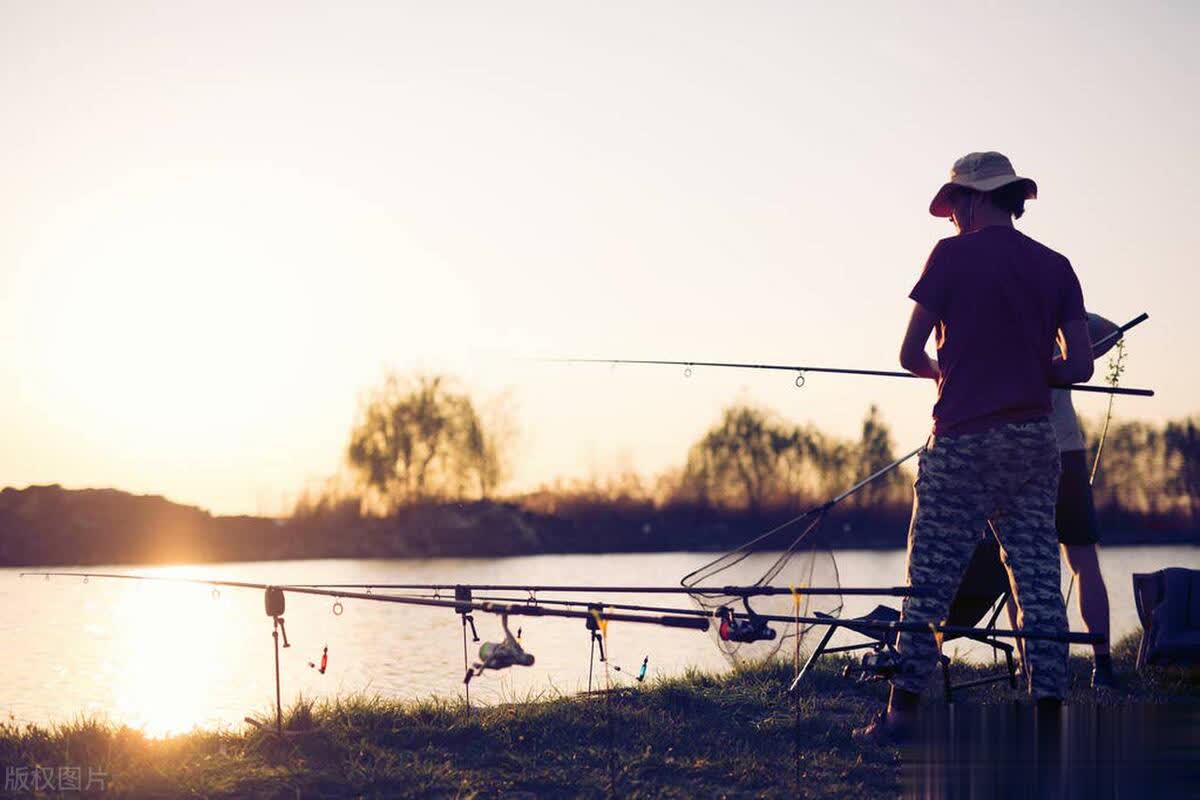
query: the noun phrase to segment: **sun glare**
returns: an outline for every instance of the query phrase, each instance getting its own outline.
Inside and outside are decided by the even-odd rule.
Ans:
[[[238,660],[230,655],[220,606],[224,596],[205,587],[135,582],[123,587],[115,603],[112,628],[117,632],[112,651],[127,654],[118,667],[108,663],[105,668],[113,670],[111,713],[116,719],[156,739],[193,729],[212,716],[213,695],[228,678],[227,671]]]
[[[305,200],[289,200],[295,191],[269,205],[259,200],[277,190],[278,177],[265,169],[181,168],[135,174],[65,201],[27,252],[27,301],[21,309],[36,332],[19,352],[22,404],[55,421],[55,434],[65,443],[87,442],[70,465],[52,464],[44,469],[49,480],[146,489],[179,497],[189,485],[201,491],[230,493],[217,476],[234,464],[251,466],[266,481],[282,482],[263,462],[284,457],[278,441],[295,442],[296,415],[312,414],[311,406],[328,407],[327,382],[312,386],[313,362],[330,363],[335,333],[343,329],[341,291],[318,276],[330,261],[331,234],[317,241],[288,236]],[[224,502],[240,511],[254,504],[255,486]],[[311,460],[282,479],[298,484]],[[224,510],[212,496],[203,505]],[[32,453],[31,461],[51,457]]]

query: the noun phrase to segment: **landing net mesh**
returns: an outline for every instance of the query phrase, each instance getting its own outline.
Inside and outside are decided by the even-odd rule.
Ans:
[[[841,589],[835,557],[818,533],[825,514],[818,510],[793,519],[705,564],[683,578],[681,582],[700,609],[714,614],[724,607],[739,614],[775,615],[787,617],[840,616],[843,600],[840,593],[822,594],[786,593],[749,597],[723,592],[726,587],[773,587],[802,590],[808,588]],[[713,624],[709,630],[719,649],[732,664],[739,664],[767,659],[779,653],[798,656],[813,625],[774,621],[767,623],[776,633],[775,638],[749,642],[732,641],[721,638],[720,625]]]

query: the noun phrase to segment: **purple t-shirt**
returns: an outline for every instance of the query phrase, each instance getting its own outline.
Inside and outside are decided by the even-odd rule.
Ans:
[[[981,432],[1005,423],[1027,421],[1047,416],[1050,411],[1050,366],[1058,329],[1066,322],[1086,319],[1080,284],[1067,258],[1008,226],[990,226],[973,233],[940,240],[934,248],[910,297],[937,317],[937,358],[943,376],[933,411],[935,435]]]

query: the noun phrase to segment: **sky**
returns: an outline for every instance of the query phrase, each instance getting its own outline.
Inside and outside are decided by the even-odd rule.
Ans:
[[[1125,384],[1155,388],[1157,398],[1117,400],[1116,418],[1160,421],[1198,413],[1200,142],[1200,12],[1194,3],[587,3],[33,3],[0,1],[0,328],[0,486],[51,483],[159,494],[221,513],[282,513],[299,491],[338,471],[361,396],[389,370],[450,374],[483,405],[507,403],[517,424],[512,489],[630,469],[649,476],[682,463],[688,448],[731,402],[757,402],[796,422],[855,437],[869,404],[878,404],[904,452],[927,435],[934,388],[929,382],[811,375],[801,390],[787,373],[539,364],[537,356],[746,361],[893,369],[911,303],[906,298],[932,245],[953,230],[926,210],[954,160],[968,151],[998,149],[1041,188],[1017,227],[1072,259],[1090,309],[1121,322],[1147,310],[1152,318],[1130,335]],[[1103,414],[1103,397],[1078,396],[1081,415]]]

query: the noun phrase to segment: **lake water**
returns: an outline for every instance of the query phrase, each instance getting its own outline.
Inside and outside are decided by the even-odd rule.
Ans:
[[[19,569],[0,570],[0,639],[4,644],[0,686],[0,717],[42,723],[98,714],[159,736],[200,726],[238,726],[245,714],[269,711],[274,695],[271,625],[258,590],[224,589],[216,595],[204,586],[71,578],[18,578]],[[291,647],[280,652],[284,704],[300,695],[318,698],[362,692],[400,698],[462,696],[462,628],[453,611],[346,600],[342,616],[332,614],[333,599],[288,594],[286,618]],[[331,560],[224,564],[121,571],[220,578],[265,583],[579,583],[674,584],[686,572],[712,558],[712,554],[662,553],[658,554],[554,555],[499,559]],[[490,703],[581,691],[587,684],[590,637],[581,620],[513,619],[522,629],[522,643],[538,659],[534,666],[487,673],[471,683],[472,702]],[[675,674],[691,666],[720,671],[729,666],[707,634],[646,625],[612,623],[608,632],[611,662],[633,672],[648,655],[650,677]],[[1101,551],[1102,568],[1110,591],[1114,640],[1140,629],[1133,603],[1130,574],[1175,566],[1200,568],[1200,547],[1112,547]],[[904,583],[902,551],[839,551],[836,555],[842,586],[892,586]],[[608,601],[688,606],[687,597],[607,596]],[[888,598],[846,597],[844,617],[862,613]],[[479,613],[476,620],[482,640],[499,640],[499,618]],[[307,665],[329,649],[329,669],[323,676]],[[991,658],[991,651],[960,649],[959,656]],[[1071,609],[1072,629],[1081,630],[1077,610]],[[614,684],[628,680],[613,672]]]

